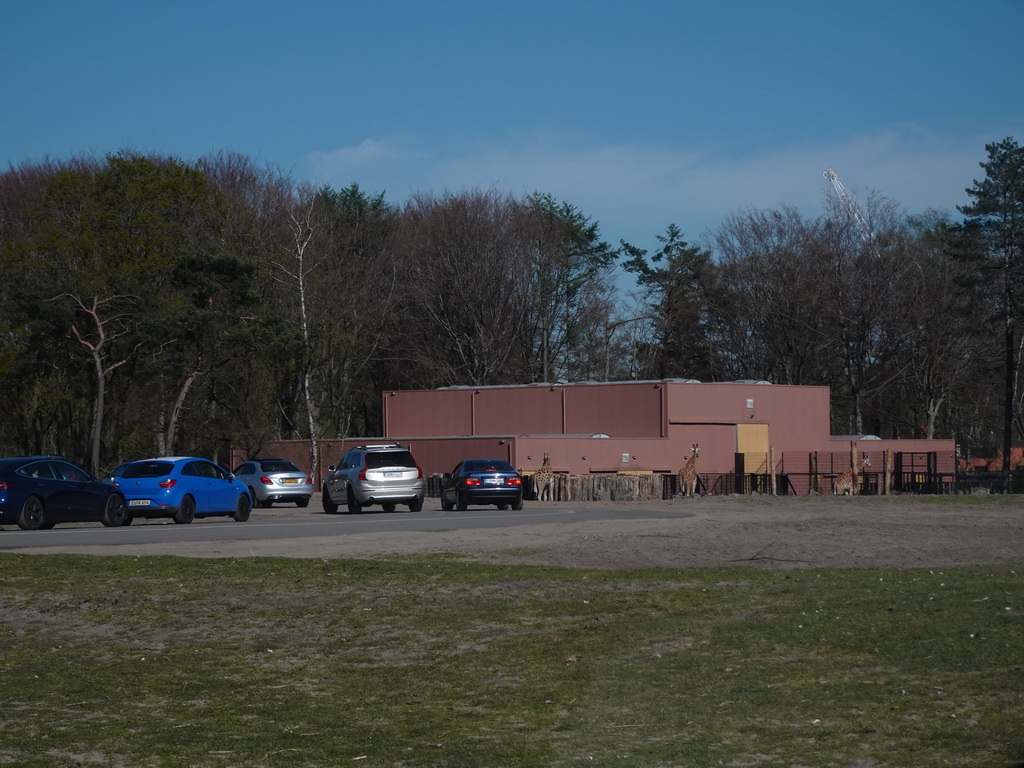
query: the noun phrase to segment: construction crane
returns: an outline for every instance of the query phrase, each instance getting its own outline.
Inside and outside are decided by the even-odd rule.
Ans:
[[[841,204],[849,217],[855,224],[860,232],[864,244],[870,247],[875,256],[880,256],[874,240],[873,234],[857,203],[856,199],[839,178],[835,170],[829,168],[824,171],[824,177],[830,181],[836,192]]]

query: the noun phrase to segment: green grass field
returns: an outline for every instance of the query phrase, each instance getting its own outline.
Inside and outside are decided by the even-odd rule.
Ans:
[[[0,622],[0,766],[445,766],[475,768],[498,766],[1011,766],[1024,758],[1024,578],[1011,568],[763,572],[750,568],[613,572],[472,564],[441,556],[385,560],[213,559],[0,555],[3,607]]]

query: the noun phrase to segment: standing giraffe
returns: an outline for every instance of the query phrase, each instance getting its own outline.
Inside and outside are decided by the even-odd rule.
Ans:
[[[684,466],[678,473],[679,483],[685,498],[691,498],[695,496],[698,477],[696,467],[696,462],[699,452],[699,448],[698,444],[693,444],[693,453]]]
[[[550,463],[550,456],[546,452],[543,456],[543,462],[542,467],[535,472],[533,476],[534,486],[537,500],[545,500],[553,501],[553,472]]]
[[[854,467],[851,467],[838,476],[833,481],[833,494],[840,495],[855,495],[856,490],[853,481]],[[858,475],[866,468],[871,466],[871,462],[867,454],[864,454],[856,469]]]

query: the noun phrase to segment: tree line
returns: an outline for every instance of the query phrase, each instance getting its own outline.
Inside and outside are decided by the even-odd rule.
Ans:
[[[11,165],[0,177],[0,453],[58,453],[100,472],[121,461],[162,453],[221,457],[229,444],[257,454],[270,440],[308,439],[315,462],[316,440],[381,434],[381,391],[463,385],[677,378],[717,381],[749,379],[832,388],[833,433],[907,437],[954,437],[966,454],[994,455],[1010,436],[1024,437],[1019,379],[1021,346],[1020,249],[1024,153],[1011,138],[986,146],[985,177],[967,189],[959,220],[936,210],[909,216],[893,201],[874,193],[855,217],[841,199],[829,200],[824,213],[812,219],[789,207],[732,213],[697,246],[670,224],[653,250],[603,240],[598,224],[573,204],[542,192],[518,197],[495,190],[415,195],[398,204],[358,187],[314,186],[242,154],[222,151],[195,161],[133,152]]]

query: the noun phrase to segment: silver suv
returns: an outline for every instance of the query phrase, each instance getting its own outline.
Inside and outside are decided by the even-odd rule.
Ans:
[[[337,467],[330,465],[322,489],[323,510],[330,515],[336,513],[340,505],[345,504],[350,513],[359,513],[364,507],[379,504],[385,512],[393,512],[398,504],[408,505],[410,512],[419,512],[422,508],[425,490],[424,475],[408,449],[398,444],[360,446],[349,451],[341,458]]]

